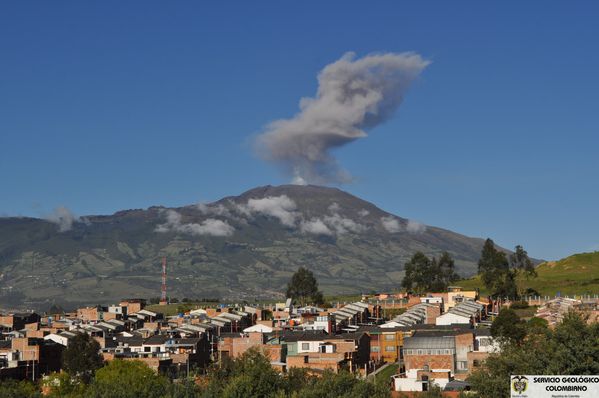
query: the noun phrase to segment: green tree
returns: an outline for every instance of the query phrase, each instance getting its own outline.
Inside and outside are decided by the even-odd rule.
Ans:
[[[518,279],[522,274],[528,279],[537,275],[534,266],[527,253],[521,245],[517,245],[514,252],[509,257],[503,252],[496,249],[494,243],[491,239],[487,239],[483,247],[478,265],[479,267],[479,273],[484,284],[491,292],[492,296],[505,296],[511,298],[516,298],[524,295],[524,290],[518,287]]]
[[[484,244],[478,264],[478,270],[484,285],[492,292],[492,296],[513,296],[515,289],[515,279],[510,270],[509,262],[505,253],[496,249],[494,243],[491,239],[487,239]]]
[[[168,379],[156,373],[141,361],[117,360],[113,360],[102,368],[97,370],[93,382],[90,386],[87,396],[97,398],[135,398],[139,397],[150,398],[161,398],[167,396],[170,386]]]
[[[454,260],[448,252],[443,252],[438,261],[438,265],[441,275],[446,286],[459,280],[460,276],[456,273]]]
[[[287,286],[287,296],[295,300],[301,304],[299,305],[303,305],[310,303],[317,305],[322,304],[324,301],[322,293],[318,289],[318,283],[312,272],[304,267],[300,267],[294,274]]]
[[[0,380],[0,397],[5,398],[34,398],[41,397],[41,393],[39,392],[34,384],[28,381],[18,381],[10,379],[5,380]]]
[[[167,394],[168,398],[195,398],[199,396],[200,392],[200,388],[195,382],[194,378],[190,377],[175,383],[170,383],[169,393]]]
[[[468,380],[480,398],[506,398],[510,396],[509,377],[514,374],[589,375],[599,374],[599,323],[588,324],[583,316],[575,312],[570,312],[564,318],[562,323],[557,325],[553,330],[547,329],[545,333],[528,334],[525,340],[519,344],[513,340],[503,344],[500,352],[491,354],[483,366],[472,374]]]
[[[404,266],[405,275],[402,281],[402,285],[406,290],[415,292],[416,293],[423,293],[430,289],[431,283],[434,276],[432,272],[432,261],[423,253],[418,250]]]
[[[62,368],[69,373],[86,383],[90,381],[93,376],[95,371],[103,365],[103,360],[99,352],[101,347],[97,341],[85,333],[78,333],[69,340],[67,347],[63,352],[62,361]]]
[[[536,317],[532,317],[526,324],[527,334],[535,335],[536,334],[545,334],[549,333],[548,322],[546,319]]]
[[[528,254],[521,245],[517,245],[514,252],[509,257],[510,266],[515,274],[514,278],[516,282],[516,286],[517,294],[521,297],[525,293],[523,287],[518,288],[518,276],[523,275],[527,280],[531,278],[537,278],[537,273],[533,263],[529,257]]]
[[[402,285],[405,289],[419,294],[427,292],[438,292],[445,291],[449,284],[459,279],[459,277],[455,272],[455,264],[453,259],[449,253],[444,252],[438,260],[434,257],[431,259],[421,252],[416,252],[408,262],[404,266],[405,275],[402,281]]]
[[[529,257],[527,252],[521,245],[517,245],[514,252],[510,256],[510,266],[522,272],[527,276],[531,276],[533,277],[537,275],[534,265]]]
[[[491,325],[491,335],[503,343],[513,343],[517,344],[521,343],[526,335],[526,326],[513,309],[509,308],[504,308],[499,313]]]
[[[285,384],[283,379],[271,365],[269,359],[262,354],[259,349],[254,347],[249,349],[240,357],[234,360],[226,359],[217,366],[213,366],[208,372],[208,383],[203,390],[201,394],[202,397],[246,397],[250,398],[255,397],[273,397],[280,392],[284,390]]]
[[[325,371],[313,384],[305,386],[295,395],[299,398],[335,398],[339,397],[348,398],[360,398],[364,397],[381,398],[385,398],[390,397],[390,389],[387,383],[381,383],[377,384],[362,380],[357,378],[352,374],[346,371],[342,371],[338,373],[334,373],[330,371]]]
[[[86,397],[87,389],[88,385],[84,383],[78,378],[66,372],[62,372],[58,373],[53,373],[43,379],[43,384],[46,389],[47,387],[49,392],[47,397],[52,398],[82,398]]]

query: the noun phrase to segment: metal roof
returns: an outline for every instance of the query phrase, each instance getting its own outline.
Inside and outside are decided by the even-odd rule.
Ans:
[[[450,336],[415,336],[411,337],[404,338],[404,349],[455,349],[455,341],[454,337]]]

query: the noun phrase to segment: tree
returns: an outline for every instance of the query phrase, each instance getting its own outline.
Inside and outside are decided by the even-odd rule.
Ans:
[[[599,374],[599,323],[587,324],[586,319],[576,312],[569,312],[564,318],[563,322],[557,325],[554,330],[548,329],[543,333],[529,334],[522,343],[508,342],[502,345],[502,350],[498,353],[491,354],[483,366],[472,374],[468,380],[480,398],[501,398],[510,396],[509,377],[515,374],[585,375],[594,375]]]
[[[478,271],[485,286],[490,289],[497,290],[498,284],[498,277],[502,274],[509,270],[509,264],[505,255],[505,253],[498,251],[495,247],[494,243],[491,239],[487,239],[484,244],[478,264]]]
[[[77,333],[74,337],[69,340],[67,348],[63,352],[62,362],[64,370],[86,383],[90,381],[93,376],[95,371],[103,365],[103,360],[99,352],[101,347],[98,342],[85,333]]]
[[[430,259],[422,252],[418,251],[411,258],[404,266],[405,274],[402,283],[402,287],[409,291],[413,291],[417,293],[422,293],[430,289],[431,282],[432,277],[431,272],[432,264]]]
[[[318,283],[313,273],[304,267],[300,267],[294,274],[287,286],[287,296],[297,301],[302,305],[304,305],[309,302],[316,305],[324,303],[323,295],[318,289]]]
[[[514,252],[510,256],[510,266],[514,269],[516,269],[522,272],[529,277],[533,277],[537,276],[537,274],[534,265],[529,257],[527,252],[521,245],[517,245]]]
[[[58,373],[53,373],[44,378],[42,383],[47,397],[52,398],[82,398],[86,396],[88,385],[84,383],[79,379],[66,372],[62,372]]]
[[[509,308],[504,308],[499,313],[491,325],[491,333],[494,338],[503,343],[512,343],[516,344],[521,343],[526,335],[526,329],[525,324],[519,317],[513,309]]]
[[[533,264],[526,251],[521,245],[517,245],[514,252],[509,256],[510,262],[510,266],[515,272],[516,288],[518,296],[522,296],[524,292],[522,288],[518,289],[517,285],[518,275],[523,274],[527,280],[532,277],[533,278],[537,277],[537,273]]]
[[[524,274],[527,279],[531,277],[536,277],[536,272],[534,266],[527,253],[521,245],[517,245],[514,252],[508,258],[505,253],[496,249],[494,243],[491,239],[487,239],[484,244],[479,262],[479,273],[484,284],[491,292],[492,296],[506,296],[512,298],[522,296],[523,290],[518,288],[518,279],[520,275]]]
[[[336,397],[355,398],[362,397],[385,398],[390,396],[389,384],[385,381],[378,385],[361,379],[345,370],[337,374],[328,370],[318,377],[310,373],[307,369],[291,368],[284,374],[278,372],[270,365],[270,360],[258,348],[251,348],[238,359],[224,361],[220,366],[215,366],[209,369],[207,377],[208,382],[202,389],[199,396],[203,397],[250,398],[266,397],[323,398]]]
[[[135,398],[139,397],[152,398],[161,398],[167,395],[170,387],[168,379],[163,376],[157,374],[145,364],[141,361],[117,360],[110,361],[107,365],[96,372],[94,379],[87,396],[97,398]]]
[[[535,335],[536,334],[547,334],[549,330],[548,325],[548,321],[545,319],[537,317],[532,317],[526,324],[527,334]]]
[[[313,383],[306,386],[297,392],[297,398],[327,398],[331,397],[358,398],[364,397],[381,398],[386,398],[390,396],[390,390],[387,383],[381,383],[377,384],[365,381],[357,378],[352,374],[346,371],[342,371],[337,373],[327,370]]]
[[[457,281],[461,278],[456,272],[455,269],[455,263],[451,255],[447,252],[443,252],[441,256],[438,261],[438,266],[443,279],[445,284],[448,285]]]
[[[459,277],[455,272],[455,264],[453,259],[449,253],[443,252],[438,261],[436,258],[429,259],[423,252],[416,252],[412,257],[404,266],[405,275],[402,281],[402,287],[409,291],[413,291],[417,293],[445,291],[449,284],[459,279]]]
[[[41,395],[34,384],[28,381],[18,381],[10,379],[5,380],[0,380],[0,397],[5,398],[28,398],[41,397]]]

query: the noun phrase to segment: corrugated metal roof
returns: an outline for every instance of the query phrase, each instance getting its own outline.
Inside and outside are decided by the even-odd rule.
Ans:
[[[412,337],[408,337],[404,339],[404,349],[455,349],[455,338],[448,336],[439,337],[435,336],[414,336]]]

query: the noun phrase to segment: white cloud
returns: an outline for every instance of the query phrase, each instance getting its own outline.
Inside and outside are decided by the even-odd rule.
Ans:
[[[55,208],[53,213],[48,215],[44,217],[44,219],[57,225],[58,225],[59,232],[65,232],[70,230],[75,222],[79,222],[80,218],[73,213],[67,208],[63,206]]]
[[[154,231],[163,233],[168,232],[172,232],[183,233],[193,235],[205,235],[222,237],[226,236],[230,236],[234,233],[235,229],[225,221],[211,218],[205,220],[200,223],[182,223],[182,216],[176,211],[170,209],[166,211],[166,223],[159,224]]]
[[[249,199],[246,205],[242,205],[238,206],[243,213],[250,214],[261,214],[276,218],[284,225],[291,227],[295,226],[297,218],[300,216],[296,211],[297,207],[294,201],[285,195],[275,197],[271,196],[259,199]]]
[[[338,213],[340,210],[340,205],[338,203],[334,202],[328,207],[329,212],[334,213]]]
[[[309,221],[303,221],[300,226],[301,232],[319,235],[325,235],[332,236],[333,233],[322,220],[317,218],[314,218]]]
[[[427,227],[423,224],[413,220],[409,220],[406,227],[407,232],[415,234],[420,234],[425,232]]]
[[[196,206],[197,208],[202,214],[207,215],[219,216],[226,217],[230,217],[231,213],[228,208],[221,204],[216,204],[198,203]]]
[[[327,215],[322,219],[317,219],[327,226],[327,229],[334,231],[338,235],[344,234],[349,232],[358,233],[362,232],[367,229],[366,226],[360,224],[349,218],[345,217],[340,214],[341,206],[337,202],[333,202],[328,208],[328,210],[332,215]]]
[[[361,209],[358,213],[359,216],[361,217],[365,217],[369,215],[370,213],[369,211],[365,209]]]
[[[391,216],[386,216],[381,218],[381,222],[383,226],[388,232],[393,233],[397,233],[401,231],[401,227],[399,221],[395,218]]]

